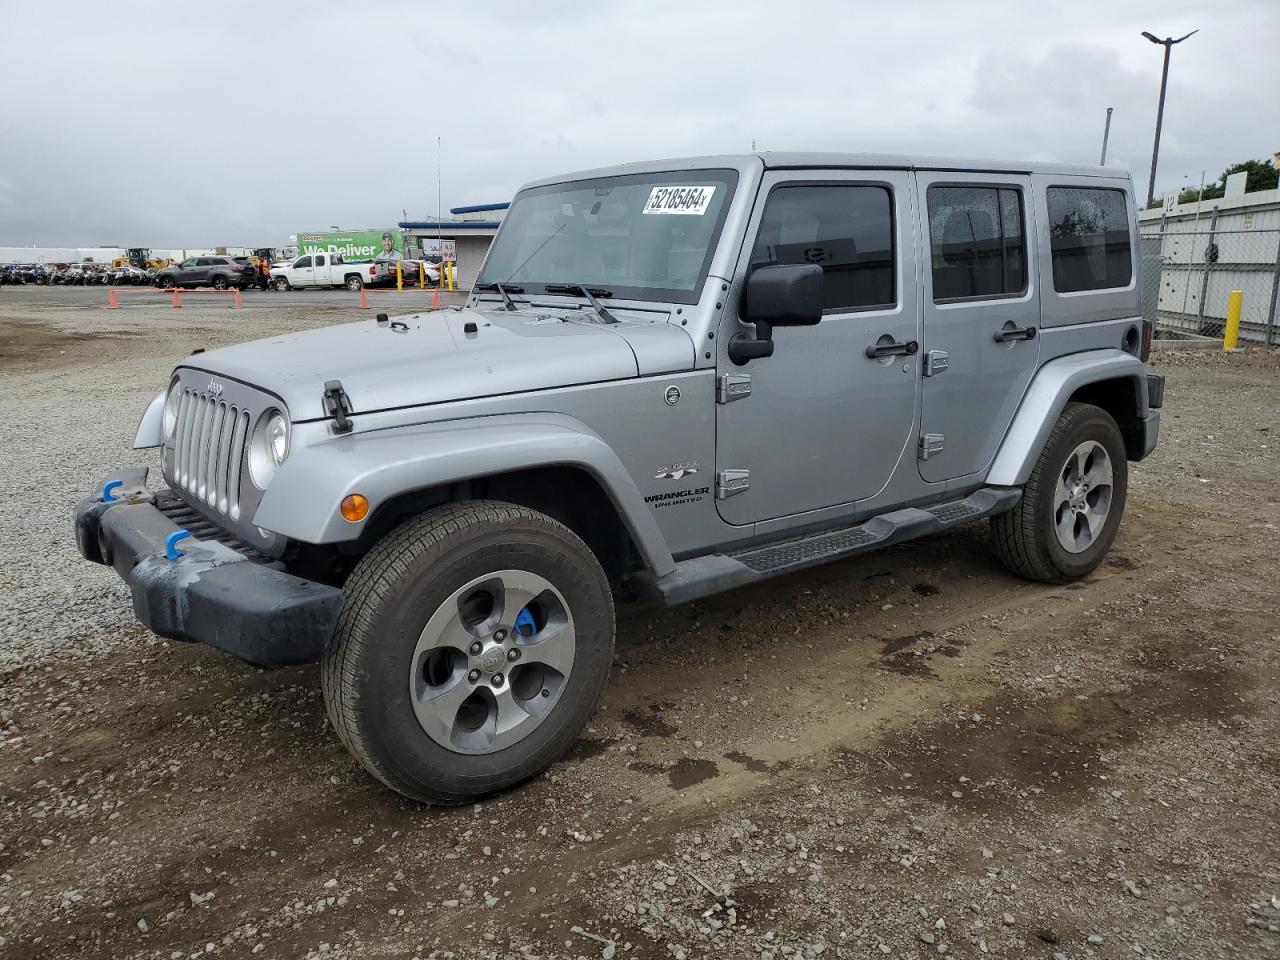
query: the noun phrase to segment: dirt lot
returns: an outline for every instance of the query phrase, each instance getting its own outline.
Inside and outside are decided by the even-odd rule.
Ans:
[[[132,623],[126,593],[111,572],[77,560],[68,519],[73,503],[108,466],[148,459],[125,449],[141,408],[187,350],[356,316],[346,299],[246,300],[245,310],[129,308],[108,314],[90,303],[0,292],[0,385],[4,393],[0,585],[0,957],[701,957],[1180,957],[1280,957],[1280,522],[1280,354],[1162,354],[1156,364],[1169,375],[1161,449],[1133,471],[1127,518],[1109,562],[1086,582],[1059,589],[1021,582],[996,566],[980,525],[681,609],[624,609],[613,678],[597,716],[571,756],[532,784],[472,808],[433,810],[406,803],[365,778],[327,728],[315,667],[263,673],[204,648],[161,642]]]

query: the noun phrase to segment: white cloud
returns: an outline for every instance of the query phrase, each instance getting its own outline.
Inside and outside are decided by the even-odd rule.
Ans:
[[[1280,74],[1275,53],[1280,7],[1268,2],[1118,4],[1084,0],[1069,5],[824,2],[788,5],[760,0],[425,5],[409,1],[362,5],[315,0],[303,7],[225,1],[197,21],[181,5],[92,5],[69,17],[46,3],[8,10],[0,84],[14,92],[0,146],[0,243],[273,244],[302,228],[385,224],[436,212],[436,137],[443,137],[444,206],[506,198],[526,179],[615,162],[687,154],[746,151],[754,137],[762,149],[847,150],[1096,161],[1106,106],[1115,107],[1110,154],[1145,188],[1162,52],[1139,37],[1140,30],[1176,35],[1198,26],[1202,32],[1174,50],[1158,187],[1167,190],[1243,158],[1268,156],[1280,146]]]

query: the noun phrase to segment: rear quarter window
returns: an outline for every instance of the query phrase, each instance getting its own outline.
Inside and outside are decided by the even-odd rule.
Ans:
[[[1046,192],[1054,290],[1060,293],[1126,288],[1132,280],[1132,250],[1127,206],[1124,191],[1117,189],[1073,187],[1049,187]]]

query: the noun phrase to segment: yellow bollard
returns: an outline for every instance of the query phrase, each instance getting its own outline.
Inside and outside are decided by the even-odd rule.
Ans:
[[[449,273],[449,279],[448,290],[452,292],[455,290],[456,269],[456,265],[454,261],[448,261]]]
[[[419,285],[420,289],[425,289],[425,261],[420,260],[418,263]]]
[[[1223,347],[1224,351],[1237,348],[1239,330],[1241,319],[1243,295],[1241,290],[1233,290],[1229,295]]]
[[[403,267],[401,261],[397,260],[396,263],[397,290],[401,292],[403,291]]]

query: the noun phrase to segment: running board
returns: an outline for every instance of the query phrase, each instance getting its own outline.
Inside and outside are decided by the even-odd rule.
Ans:
[[[915,538],[1012,509],[1021,497],[1021,489],[986,487],[963,499],[922,508],[910,507],[877,516],[854,526],[722,554],[707,555],[679,562],[671,574],[657,579],[646,571],[636,575],[634,581],[641,590],[673,605]]]

